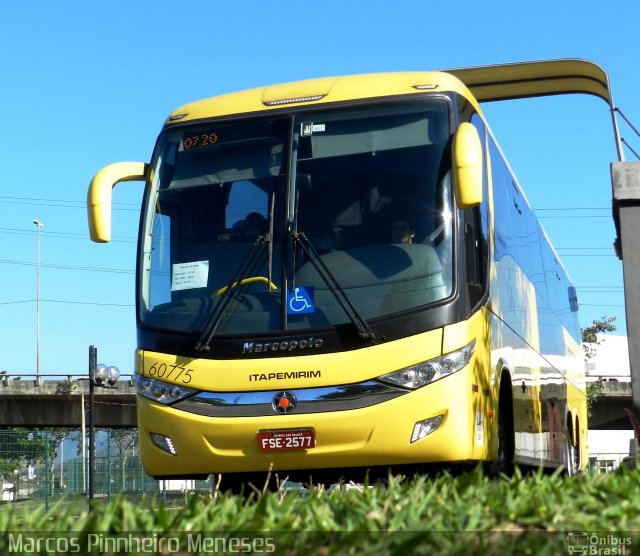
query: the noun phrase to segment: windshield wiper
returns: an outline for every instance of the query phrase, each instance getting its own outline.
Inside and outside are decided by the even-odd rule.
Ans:
[[[322,258],[313,245],[303,232],[295,230],[291,232],[294,243],[300,246],[307,256],[318,273],[356,328],[358,334],[362,339],[377,343],[378,341],[374,332],[369,325],[349,299],[344,290],[340,285],[333,274],[323,261]]]
[[[221,290],[221,298],[209,317],[204,327],[201,335],[195,347],[197,351],[209,351],[212,338],[221,320],[225,310],[237,290],[244,282],[247,277],[253,275],[249,271],[255,266],[258,260],[258,256],[261,252],[261,247],[265,244],[271,244],[272,233],[266,233],[258,236],[237,269],[233,277],[227,286]],[[271,291],[271,276],[269,276],[269,291]]]
[[[212,338],[221,320],[225,310],[237,289],[244,284],[255,280],[246,276],[253,276],[252,267],[257,266],[260,249],[263,244],[268,244],[267,260],[268,274],[267,282],[270,294],[275,287],[272,282],[273,266],[273,248],[274,226],[275,193],[272,193],[270,206],[267,233],[258,235],[246,256],[238,267],[233,277],[226,287],[219,290],[215,295],[220,295],[221,298],[208,319],[196,345],[196,351],[209,351]],[[264,277],[259,279],[264,282]]]

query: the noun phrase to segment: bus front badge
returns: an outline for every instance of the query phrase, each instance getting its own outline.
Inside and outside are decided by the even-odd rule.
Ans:
[[[296,408],[297,404],[297,400],[296,396],[292,393],[287,391],[282,391],[275,395],[272,401],[272,406],[275,412],[282,414],[288,413],[292,411]]]

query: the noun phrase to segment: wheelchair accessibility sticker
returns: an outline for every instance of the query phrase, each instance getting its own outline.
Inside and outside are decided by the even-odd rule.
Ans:
[[[314,296],[314,288],[310,286],[305,287],[301,286],[296,286],[292,291],[287,292],[287,314],[291,315],[300,314],[315,313]]]

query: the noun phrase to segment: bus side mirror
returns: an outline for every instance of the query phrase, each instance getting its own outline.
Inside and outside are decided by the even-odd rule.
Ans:
[[[568,291],[570,310],[572,312],[577,312],[579,309],[579,303],[575,286],[569,286]]]
[[[108,243],[111,238],[111,223],[112,189],[119,183],[125,181],[142,181],[146,179],[148,167],[146,163],[136,162],[124,162],[109,165],[98,172],[90,183],[87,199],[88,222],[91,239],[95,242]]]
[[[459,126],[454,136],[452,148],[453,180],[458,208],[470,208],[482,204],[483,190],[482,146],[477,129],[471,123],[465,122]]]

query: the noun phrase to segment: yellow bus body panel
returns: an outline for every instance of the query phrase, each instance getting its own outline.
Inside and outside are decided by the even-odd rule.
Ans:
[[[146,471],[154,476],[304,469],[353,467],[441,462],[467,462],[495,458],[496,422],[493,416],[495,398],[492,387],[488,385],[490,371],[484,362],[488,361],[487,312],[483,309],[466,322],[380,345],[337,354],[241,361],[191,360],[189,366],[195,371],[192,386],[210,391],[248,391],[247,370],[259,363],[265,370],[293,370],[315,368],[323,369],[322,381],[303,379],[264,385],[259,389],[276,393],[280,390],[352,383],[367,380],[441,354],[444,334],[447,351],[458,349],[476,339],[475,353],[467,366],[452,375],[383,403],[359,409],[327,412],[249,417],[209,417],[173,409],[138,395],[138,415],[141,455]],[[264,452],[259,449],[257,435],[260,430],[310,428],[315,430],[316,446],[310,449],[285,452]],[[442,415],[443,421],[436,430],[421,440],[410,442],[415,422]],[[170,438],[178,455],[171,455],[152,443],[150,433],[157,433]],[[164,358],[159,354],[139,353],[138,363],[144,362],[146,375],[153,362]],[[164,355],[166,361],[181,359]]]
[[[146,471],[155,476],[170,475],[294,469],[366,466],[426,462],[465,461],[472,459],[473,451],[468,440],[471,436],[468,398],[470,394],[467,377],[468,372],[464,370],[429,386],[384,403],[356,410],[297,415],[293,414],[261,417],[210,418],[172,409],[143,398],[138,399],[138,413],[141,454]],[[307,450],[284,452],[260,452],[257,435],[260,430],[314,428],[317,447]],[[444,415],[443,422],[435,432],[411,445],[410,440],[414,424],[419,420]],[[176,457],[160,449],[149,440],[151,431],[170,437],[177,452]]]
[[[238,359],[221,360],[209,359],[194,359],[146,351],[141,353],[143,362],[140,366],[140,355],[137,371],[141,375],[196,389],[215,392],[256,391],[331,386],[361,382],[438,356],[442,353],[442,328],[425,333],[378,345],[368,345],[362,349],[336,353],[298,356],[261,358],[238,355]],[[283,373],[320,370],[320,376],[282,380]],[[191,370],[188,383],[184,372],[180,375],[180,368]],[[162,364],[166,364],[161,377],[157,370]],[[177,370],[170,374],[172,366],[178,366]]]

